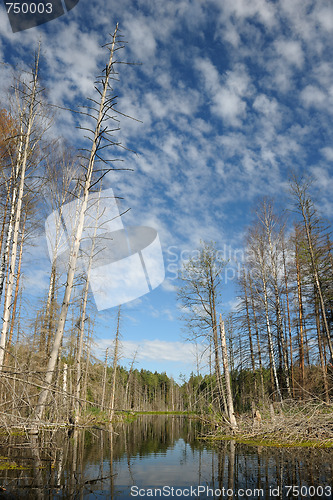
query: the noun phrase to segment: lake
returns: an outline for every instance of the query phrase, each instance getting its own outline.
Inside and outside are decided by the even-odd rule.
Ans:
[[[178,415],[142,415],[132,422],[113,424],[112,433],[95,427],[70,433],[64,430],[48,430],[37,436],[21,435],[11,436],[3,433],[0,437],[0,488],[5,490],[0,493],[0,498],[53,499],[67,498],[87,499],[106,498],[110,499],[145,498],[251,498],[332,499],[333,471],[333,451],[327,449],[281,448],[250,446],[229,441],[208,441],[201,438],[211,430],[204,428],[198,420]]]

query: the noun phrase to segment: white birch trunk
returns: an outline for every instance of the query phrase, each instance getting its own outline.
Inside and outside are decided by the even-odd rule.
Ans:
[[[10,312],[14,283],[17,252],[21,217],[22,206],[25,180],[25,176],[32,130],[35,118],[37,113],[35,108],[36,104],[38,76],[39,53],[38,53],[34,70],[32,89],[28,107],[29,111],[28,117],[27,128],[25,135],[24,146],[22,157],[22,162],[20,172],[20,182],[17,196],[17,200],[15,214],[15,221],[13,231],[13,239],[9,266],[8,283],[5,299],[3,323],[0,342],[0,372],[3,368],[4,357],[6,344],[6,339],[10,323]]]
[[[270,251],[270,255],[273,273],[274,291],[276,303],[277,321],[277,326],[281,343],[282,354],[283,364],[283,369],[285,377],[288,395],[291,398],[290,382],[288,370],[287,354],[282,323],[282,319],[280,301],[279,293],[278,288],[278,275],[276,261],[274,254],[273,246],[269,229],[267,221],[266,230],[267,232]]]
[[[6,267],[8,260],[10,251],[10,247],[12,239],[12,235],[14,227],[16,204],[16,200],[18,192],[18,187],[17,183],[21,166],[22,153],[23,143],[23,134],[22,121],[20,127],[20,136],[19,141],[17,158],[15,168],[12,169],[13,186],[13,190],[12,194],[10,215],[8,225],[6,238],[6,242],[1,264],[0,273],[0,301],[2,296],[5,276],[6,272]]]
[[[228,353],[227,348],[225,330],[224,323],[220,314],[219,322],[220,332],[222,351],[222,357],[224,369],[224,375],[225,377],[226,389],[227,407],[230,424],[233,430],[237,429],[237,422],[235,416],[233,402],[229,369]]]
[[[264,291],[263,297],[265,312],[266,323],[268,339],[268,345],[271,356],[273,373],[277,392],[280,400],[282,403],[282,397],[279,385],[275,360],[274,354],[273,343],[270,321],[269,317],[268,302],[267,289],[267,285],[265,276],[262,277],[263,289],[263,293]]]

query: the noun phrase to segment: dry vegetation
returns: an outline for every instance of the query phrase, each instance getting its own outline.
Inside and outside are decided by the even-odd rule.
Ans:
[[[230,429],[222,422],[217,423],[215,431],[211,433],[211,437],[215,439],[231,437],[242,442],[249,443],[276,446],[302,446],[325,447],[333,447],[333,406],[319,401],[310,401],[301,403],[290,400],[284,401],[283,405],[279,404],[266,406],[258,410],[243,414],[237,418],[238,426],[238,431],[230,433]]]

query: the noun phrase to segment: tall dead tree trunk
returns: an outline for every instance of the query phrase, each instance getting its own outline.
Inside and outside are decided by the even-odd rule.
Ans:
[[[223,382],[221,374],[218,335],[218,322],[216,314],[216,307],[220,301],[221,274],[226,262],[217,259],[216,243],[210,242],[211,243],[201,242],[201,246],[198,250],[198,258],[191,258],[188,262],[183,264],[181,279],[183,284],[179,289],[178,297],[182,303],[182,307],[191,313],[186,315],[186,320],[193,340],[201,336],[205,336],[212,348],[215,364],[216,388],[217,388],[219,409],[227,411],[227,406]]]
[[[33,417],[37,422],[41,420],[45,407],[47,399],[51,389],[50,385],[52,381],[55,368],[57,362],[60,345],[63,337],[65,325],[74,279],[77,262],[84,225],[85,213],[87,208],[89,192],[92,185],[92,177],[95,163],[102,140],[106,131],[102,126],[108,112],[114,103],[108,97],[109,84],[110,76],[112,72],[114,63],[114,55],[116,48],[116,41],[118,26],[117,25],[112,37],[111,47],[109,47],[110,55],[108,63],[105,69],[105,73],[102,79],[102,90],[98,91],[100,95],[99,107],[96,122],[91,150],[87,168],[84,175],[85,179],[77,226],[75,232],[73,245],[70,256],[66,284],[61,310],[50,356],[45,377],[45,388],[40,393]]]
[[[221,314],[220,313],[219,322],[220,333],[221,339],[222,355],[224,370],[225,381],[226,385],[227,407],[228,415],[230,424],[233,430],[237,429],[237,422],[235,416],[234,410],[232,393],[230,377],[227,347],[226,340],[225,329]]]
[[[28,104],[28,116],[24,136],[22,157],[19,168],[19,174],[20,178],[15,209],[15,219],[13,231],[13,238],[9,266],[8,285],[5,297],[5,301],[3,323],[0,342],[0,372],[3,368],[4,356],[5,352],[7,335],[10,325],[10,314],[12,299],[17,254],[21,218],[23,198],[25,183],[25,177],[28,159],[28,156],[31,152],[31,136],[33,131],[33,127],[39,110],[40,104],[37,100],[38,92],[38,80],[39,58],[39,52],[37,53],[33,75],[32,88],[28,90],[24,97]],[[25,117],[21,116],[22,123]]]
[[[11,192],[12,180],[12,176],[9,182],[7,182],[7,195],[3,213],[3,217],[1,230],[0,241],[0,257],[2,254],[2,250],[5,233],[5,231],[7,220],[7,215],[8,209],[10,205]],[[2,266],[1,264],[1,268],[2,270]],[[0,292],[0,296],[1,298],[1,294]]]
[[[11,195],[11,202],[8,225],[5,240],[4,250],[2,257],[0,271],[0,300],[2,296],[8,259],[9,259],[10,249],[15,222],[16,204],[19,187],[19,176],[23,167],[22,162],[22,158],[25,142],[26,142],[23,127],[23,117],[25,110],[25,106],[20,114],[20,127],[18,140],[16,161],[13,160],[11,179],[12,192]],[[17,100],[19,103],[19,96],[17,96]]]
[[[254,302],[253,289],[251,277],[250,273],[248,274],[249,282],[249,286],[251,302],[252,310],[253,317],[257,342],[258,360],[259,364],[259,368],[261,387],[262,399],[263,403],[265,399],[265,388],[264,383],[263,370],[261,350],[260,341],[259,330],[256,311]]]
[[[75,362],[76,368],[76,379],[75,402],[74,406],[75,416],[75,423],[77,424],[79,420],[80,403],[81,383],[82,374],[81,371],[81,360],[83,348],[84,333],[85,329],[84,327],[86,319],[86,311],[87,307],[88,297],[90,278],[92,266],[94,255],[96,235],[97,235],[99,212],[99,204],[101,193],[99,193],[99,197],[97,203],[97,209],[95,225],[94,229],[94,233],[92,237],[90,254],[88,264],[88,268],[86,273],[82,304],[81,311],[81,315],[79,325],[79,332],[78,343]]]
[[[252,333],[251,323],[250,319],[249,308],[248,297],[247,292],[246,273],[244,270],[242,281],[243,288],[244,294],[244,298],[246,313],[246,318],[247,326],[249,341],[251,361],[252,367],[254,387],[255,393],[257,397],[257,387],[256,372],[254,352],[253,346]]]
[[[213,336],[214,355],[215,361],[215,369],[219,394],[219,403],[221,408],[221,400],[222,398],[224,410],[227,411],[227,403],[220,366],[219,352],[218,333],[217,319],[216,304],[215,289],[213,276],[212,269],[211,265],[208,270],[208,280],[209,304],[211,313]]]
[[[59,216],[55,218],[55,226],[51,229],[52,239],[49,243],[52,254],[52,261],[49,285],[42,331],[45,345],[45,350],[46,358],[49,357],[51,344],[55,325],[56,303],[56,290],[58,270],[58,258],[63,250],[63,216],[64,208],[68,202],[79,199],[80,191],[78,184],[76,182],[73,190],[72,184],[77,177],[78,173],[75,163],[76,159],[62,150],[59,151],[55,150],[53,160],[47,163],[46,171],[45,200],[50,207],[53,214],[58,213]],[[76,225],[73,221],[73,227]]]
[[[267,283],[265,275],[263,278],[263,297],[266,323],[268,340],[268,344],[272,368],[274,379],[276,390],[279,398],[282,402],[282,397],[279,383],[278,379],[276,366],[274,354],[273,340],[271,330],[271,324],[269,316],[268,300],[267,289]]]
[[[314,301],[315,313],[316,323],[317,335],[319,355],[321,367],[323,378],[325,394],[325,399],[326,403],[330,403],[329,392],[329,388],[328,381],[327,372],[325,364],[323,350],[322,345],[320,316],[319,307],[319,303],[316,288],[314,290]]]
[[[105,358],[103,374],[102,388],[101,407],[102,412],[104,409],[105,394],[106,384],[107,366],[108,356],[108,349],[107,347],[105,354]]]
[[[18,299],[19,289],[21,274],[21,270],[23,251],[26,221],[27,217],[27,213],[26,211],[22,227],[21,235],[21,239],[19,251],[18,262],[16,277],[16,282],[14,296],[13,306],[12,311],[10,328],[8,341],[7,344],[7,350],[5,360],[6,365],[8,361],[9,352],[11,345],[14,329],[15,320],[16,316],[17,303]]]
[[[265,229],[262,224],[257,223],[250,231],[248,237],[248,259],[253,280],[250,286],[255,288],[257,301],[263,305],[263,316],[265,320],[268,344],[268,349],[270,360],[270,368],[273,381],[272,388],[275,386],[279,398],[282,403],[282,397],[277,372],[274,353],[274,348],[270,316],[270,305],[271,295],[268,287],[269,283],[269,265],[268,267],[269,250],[266,245],[267,241]]]
[[[87,406],[87,399],[88,381],[90,362],[91,350],[92,338],[92,334],[94,327],[94,323],[90,323],[90,320],[88,320],[89,327],[87,333],[87,350],[85,366],[85,370],[83,388],[84,410],[86,410]]]
[[[305,367],[304,346],[303,323],[303,305],[301,283],[301,279],[299,262],[299,258],[297,240],[297,235],[296,237],[295,252],[296,266],[297,282],[298,304],[299,333],[299,359],[301,375],[302,394],[304,394]]]
[[[271,275],[271,280],[273,285],[275,300],[276,319],[279,347],[281,350],[282,364],[284,376],[289,397],[291,397],[290,384],[288,369],[287,352],[285,342],[283,329],[278,280],[277,253],[277,242],[273,243],[273,229],[276,223],[273,213],[272,205],[265,200],[258,215],[264,227],[269,251]],[[280,238],[281,234],[278,234],[278,238]]]
[[[292,394],[295,398],[294,377],[293,354],[292,336],[291,319],[290,313],[289,294],[288,280],[287,273],[285,253],[285,246],[283,240],[283,250],[282,248],[283,264],[284,273],[285,287],[286,303],[287,309],[288,327],[289,337],[290,359],[290,368],[291,378]]]
[[[125,408],[129,409],[130,407],[129,400],[128,402],[129,386],[130,382],[133,371],[135,360],[137,355],[137,351],[135,351],[133,359],[131,363],[130,369],[128,375],[125,392]]]
[[[115,410],[114,406],[115,400],[116,380],[118,360],[119,343],[120,325],[120,318],[121,308],[119,305],[118,311],[117,322],[117,326],[115,340],[114,354],[113,358],[112,381],[111,390],[110,405],[109,418],[111,422],[112,420]]]
[[[312,202],[307,192],[309,190],[307,185],[301,185],[295,178],[291,185],[292,190],[294,194],[299,211],[302,217],[305,230],[311,262],[311,268],[314,282],[317,289],[324,328],[331,356],[333,357],[333,346],[329,327],[327,319],[326,310],[320,280],[313,241],[313,235],[312,235],[314,220],[316,212]]]

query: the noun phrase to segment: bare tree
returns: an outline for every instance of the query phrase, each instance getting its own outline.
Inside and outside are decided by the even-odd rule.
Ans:
[[[280,299],[280,291],[278,275],[279,261],[279,256],[283,232],[283,227],[275,229],[278,224],[277,219],[273,212],[273,208],[272,203],[265,199],[257,214],[260,221],[263,226],[265,232],[268,250],[271,279],[275,301],[276,320],[277,328],[277,336],[282,356],[282,365],[288,394],[291,398],[290,383],[288,369],[288,364],[287,349],[285,341],[282,320],[282,313]]]
[[[250,230],[248,240],[248,248],[250,255],[248,263],[251,267],[252,280],[256,279],[256,284],[253,283],[256,289],[256,296],[259,301],[263,305],[266,328],[270,361],[274,382],[279,399],[282,401],[282,395],[280,390],[280,386],[278,378],[274,352],[274,347],[272,331],[272,324],[270,314],[270,308],[269,277],[269,267],[268,262],[269,256],[267,252],[267,248],[265,242],[265,232],[262,226],[257,225]]]
[[[328,323],[320,276],[319,272],[318,261],[316,257],[315,240],[314,233],[318,230],[319,220],[317,212],[309,193],[310,183],[305,181],[301,182],[294,176],[291,183],[291,189],[295,202],[298,213],[301,215],[303,225],[305,230],[309,254],[311,261],[311,267],[314,283],[317,290],[324,329],[326,336],[331,356],[333,357],[333,348],[330,331]]]
[[[0,372],[3,368],[4,356],[5,352],[7,335],[10,325],[10,315],[13,289],[15,281],[15,271],[17,255],[22,209],[26,172],[29,157],[37,145],[40,139],[40,135],[34,136],[34,126],[40,114],[41,106],[41,102],[39,95],[41,91],[38,87],[39,53],[38,49],[35,61],[35,65],[32,74],[32,80],[31,84],[24,83],[22,87],[16,89],[19,104],[20,126],[20,133],[19,150],[17,156],[17,163],[15,169],[15,174],[19,179],[17,193],[15,196],[16,200],[12,200],[12,213],[15,213],[13,224],[10,223],[7,238],[7,244],[5,252],[9,251],[9,244],[12,237],[12,241],[9,264],[8,283],[5,298],[4,312],[0,343]]]
[[[100,81],[101,89],[96,88],[100,97],[99,103],[93,102],[99,106],[95,115],[91,115],[94,119],[96,123],[93,133],[92,144],[88,160],[88,165],[84,168],[84,172],[82,188],[83,193],[81,200],[76,228],[73,237],[74,242],[71,250],[68,267],[67,278],[61,310],[57,326],[45,376],[45,384],[46,388],[41,391],[38,400],[34,413],[34,419],[38,422],[42,417],[49,392],[58,356],[60,345],[63,337],[73,284],[84,226],[85,216],[88,204],[88,198],[91,188],[111,169],[107,169],[103,174],[99,175],[99,179],[93,181],[93,177],[95,161],[100,158],[101,148],[105,146],[104,142],[107,141],[106,145],[117,144],[108,136],[109,130],[106,121],[111,118],[109,114],[114,108],[114,99],[109,95],[110,87],[110,81],[115,71],[115,65],[117,62],[115,58],[115,52],[121,47],[117,47],[117,40],[118,24],[113,34],[111,42],[107,47],[110,53],[108,62],[105,68],[103,76]]]
[[[97,230],[99,225],[100,212],[99,208],[100,202],[101,190],[96,201],[98,207],[92,212],[95,212],[94,231],[91,241],[90,254],[88,260],[88,265],[86,273],[83,294],[79,324],[79,329],[78,342],[75,359],[76,371],[76,379],[75,402],[75,423],[78,423],[79,418],[81,383],[82,374],[81,371],[81,360],[83,348],[84,333],[85,327],[85,322],[87,318],[86,310],[87,310],[88,297],[90,278],[94,255],[95,246],[97,234]]]
[[[234,410],[232,393],[230,377],[228,356],[226,340],[225,329],[221,314],[220,313],[219,324],[221,341],[222,351],[222,356],[224,369],[225,381],[226,385],[227,407],[230,424],[233,430],[237,429],[237,422],[235,416]]]
[[[106,385],[107,365],[108,359],[108,352],[109,348],[106,348],[105,354],[105,358],[103,374],[102,388],[101,407],[102,411],[104,408],[105,395]]]
[[[178,296],[184,311],[184,318],[190,333],[190,339],[196,339],[201,336],[205,337],[212,344],[212,348],[215,362],[215,372],[219,394],[220,404],[227,412],[227,404],[220,367],[219,343],[218,338],[217,307],[221,300],[220,295],[221,291],[222,279],[221,275],[226,263],[224,260],[220,259],[214,243],[207,243],[203,242],[197,252],[197,256],[193,257],[187,262],[184,263],[181,273],[181,279],[182,285],[179,289]]]
[[[55,226],[52,231],[46,231],[52,260],[50,278],[44,313],[44,318],[41,330],[45,346],[45,353],[48,357],[53,335],[55,323],[56,310],[57,308],[55,298],[58,275],[61,271],[60,267],[66,255],[63,238],[63,227],[62,223],[64,206],[70,202],[77,200],[80,194],[80,187],[77,181],[78,173],[77,159],[73,153],[64,145],[59,148],[54,147],[50,157],[47,160],[44,172],[44,182],[43,189],[44,199],[48,213],[50,210],[54,214],[58,214],[54,221]]]
[[[114,349],[113,359],[112,378],[111,392],[110,403],[110,409],[109,416],[111,422],[114,414],[115,393],[116,391],[116,381],[117,369],[119,353],[119,346],[120,324],[120,320],[121,306],[119,306],[118,311],[117,320],[117,324],[115,340]]]

